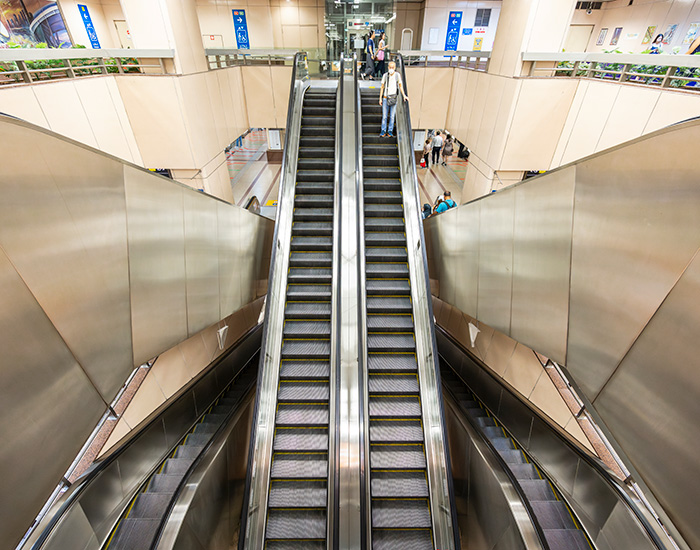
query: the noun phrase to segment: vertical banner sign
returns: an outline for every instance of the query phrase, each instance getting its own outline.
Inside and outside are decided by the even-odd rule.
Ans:
[[[238,49],[250,49],[249,38],[245,10],[233,10],[234,27]]]
[[[445,50],[449,50],[456,51],[457,49],[459,39],[462,15],[462,11],[451,11],[449,14],[446,37]]]
[[[78,4],[78,8],[80,12],[88,37],[91,43],[93,49],[101,49],[100,43],[93,25],[88,9],[87,5]]]

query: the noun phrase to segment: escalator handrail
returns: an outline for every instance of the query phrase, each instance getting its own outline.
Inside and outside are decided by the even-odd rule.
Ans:
[[[585,452],[561,432],[560,428],[553,423],[550,419],[534,408],[530,402],[511,389],[480,360],[442,327],[437,327],[437,330],[465,355],[478,365],[484,373],[504,390],[508,392],[534,415],[550,428],[552,432],[582,460],[588,465],[611,487],[613,491],[624,503],[644,529],[644,530],[658,550],[665,550],[669,547],[664,544],[649,520],[629,494],[620,480],[598,459]],[[506,425],[502,426],[510,433]],[[445,360],[448,365],[451,364]]]
[[[443,450],[445,461],[446,472],[454,542],[455,548],[460,548],[460,537],[454,493],[451,464],[446,435],[444,431],[445,423],[444,399],[438,399],[441,423],[443,427]],[[409,107],[406,101],[401,104],[408,135],[403,138],[408,140],[410,152],[409,163],[409,168],[415,192],[417,211],[421,212],[418,187],[418,179],[413,148],[413,134]],[[419,240],[421,244],[423,269],[425,275],[423,283],[426,296],[431,298],[431,291],[423,225],[422,221],[418,224]],[[439,363],[437,357],[437,342],[434,322],[429,323],[430,337],[433,352],[436,383],[437,392],[441,392],[442,383],[441,381]],[[408,97],[408,91],[405,67],[403,56],[396,52],[395,57],[399,63],[402,81],[405,93]],[[427,299],[428,318],[434,320],[432,299]]]
[[[72,491],[67,495],[55,514],[50,519],[29,550],[41,550],[67,512],[77,504],[82,493],[116,460],[123,454],[146,432],[157,422],[159,422],[166,409],[178,402],[183,395],[187,395],[199,382],[228,357],[228,353],[220,356],[184,386],[170,399],[165,404],[165,408],[160,407],[129,433],[114,451],[109,453],[105,458],[94,462],[88,471],[71,486]],[[235,349],[258,329],[260,325],[256,324],[239,338],[231,347],[231,352]],[[193,424],[198,423],[199,417]],[[235,376],[239,375],[240,371]]]
[[[257,388],[253,413],[253,424],[251,428],[251,435],[249,449],[246,480],[245,484],[241,515],[240,533],[238,545],[239,550],[244,550],[248,525],[247,524],[248,511],[251,487],[251,475],[255,454],[256,438],[264,369],[265,355],[269,333],[269,317],[273,299],[267,299],[265,306],[265,319],[261,344],[260,364],[258,371]],[[285,186],[284,181],[287,167],[292,124],[296,96],[295,92],[297,79],[297,70],[302,60],[307,64],[307,53],[299,50],[294,57],[287,111],[285,139],[280,174],[280,182],[278,192],[278,208],[282,208],[282,194]],[[268,277],[268,284],[271,284],[278,253],[279,223],[275,223]]]

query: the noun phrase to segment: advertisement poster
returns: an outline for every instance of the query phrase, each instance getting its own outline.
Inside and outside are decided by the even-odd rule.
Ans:
[[[595,44],[599,46],[603,45],[608,31],[608,28],[602,28],[600,31],[598,38]]]
[[[678,24],[672,24],[667,27],[662,43],[666,45],[670,44],[673,38],[678,27]]]
[[[655,31],[657,27],[655,26],[648,26],[643,39],[642,44],[648,44],[652,41]]]
[[[18,44],[25,47],[31,47],[44,43],[50,48],[71,47],[71,42],[63,18],[56,2],[47,0],[0,0],[0,47],[7,47],[8,43]]]
[[[685,37],[682,44],[691,44],[698,36],[698,31],[700,23],[691,23],[691,24]]]
[[[618,27],[614,30],[610,43],[611,46],[617,45],[622,31],[622,27]]]

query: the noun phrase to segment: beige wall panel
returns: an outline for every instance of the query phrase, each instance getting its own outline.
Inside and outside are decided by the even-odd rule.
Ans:
[[[298,24],[288,25],[283,24],[282,26],[283,48],[287,48],[294,49],[299,47],[301,42],[301,32],[300,28]]]
[[[419,121],[421,113],[423,97],[423,88],[426,70],[425,68],[411,68],[406,70],[406,87],[408,92],[411,118],[412,121]],[[418,124],[416,127],[419,128]]]
[[[42,108],[52,130],[70,138],[93,147],[99,147],[85,111],[82,105],[73,82],[66,82],[57,82],[50,85],[38,85],[34,86],[34,92]]]
[[[216,139],[217,149],[220,152],[238,136],[233,134],[233,125],[230,125],[224,109],[224,96],[229,94],[222,93],[219,77],[214,70],[203,74],[206,85],[214,123],[213,126]]]
[[[246,99],[249,124],[252,127],[276,127],[276,122],[274,108],[274,101],[271,77],[271,69],[267,66],[251,66],[241,68]]]
[[[216,79],[216,83],[221,97],[221,111],[216,118],[224,118],[226,131],[229,137],[235,138],[240,134],[234,104],[235,85],[231,69],[227,69],[212,72]],[[242,95],[239,101],[244,101]]]
[[[272,48],[280,46],[274,42],[273,31],[275,28],[271,16],[271,12],[269,7],[263,4],[259,7],[249,6],[246,10],[252,49],[253,48]],[[231,11],[229,10],[228,15],[231,19],[231,28],[233,25]]]
[[[537,367],[542,373],[529,397],[530,401],[560,426],[564,428],[572,418],[572,414],[555,385],[539,363],[535,360],[538,364],[533,367]]]
[[[34,92],[35,87],[25,86],[19,86],[17,87],[5,87],[0,90],[0,111],[40,126],[46,128],[50,129],[49,123]]]
[[[450,94],[454,69],[448,68],[434,68],[430,69],[426,69],[422,98],[419,128],[444,128],[446,124],[446,120],[447,110],[450,98]]]
[[[313,49],[318,48],[318,40],[319,30],[316,25],[305,25],[300,27],[300,47],[303,49]]]
[[[283,48],[282,21],[280,8],[278,2],[277,6],[271,6],[270,10],[271,14],[272,28],[272,32],[271,37],[273,40],[275,47],[279,48]]]
[[[455,70],[452,85],[446,125],[455,136],[459,137],[460,133],[459,123],[463,106],[465,102],[464,91],[466,84],[466,77],[467,71]]]
[[[504,81],[504,86],[498,111],[494,121],[494,128],[491,140],[486,153],[486,161],[490,166],[499,167],[501,162],[508,134],[514,114],[516,103],[515,98],[519,92],[522,81],[498,76],[490,77]]]
[[[660,94],[659,99],[651,114],[642,133],[649,133],[675,123],[697,116],[700,111],[700,95],[665,91]]]
[[[117,79],[117,84],[144,163],[145,167],[166,167],[176,169],[186,169],[194,166],[194,159],[189,142],[186,127],[182,116],[172,116],[181,112],[181,105],[174,78],[139,76],[137,77],[125,77]]]
[[[485,78],[477,78],[475,89],[473,93],[473,100],[470,111],[469,122],[467,126],[466,141],[467,144],[473,144],[478,143],[481,133],[481,125],[483,118],[483,113],[488,93],[488,77],[485,75],[478,75]],[[482,155],[477,152],[477,154]]]
[[[463,71],[465,80],[462,102],[462,107],[458,126],[460,134],[458,134],[463,141],[466,141],[469,131],[469,127],[471,120],[472,109],[476,88],[479,81],[479,75],[472,71]]]
[[[112,38],[112,43],[115,48],[120,48],[121,45],[114,21],[121,21],[126,20],[119,1],[111,4],[103,4],[103,10],[107,24],[109,33]]]
[[[642,134],[662,92],[654,89],[621,86],[620,90],[595,150],[600,151],[638,137]]]
[[[561,137],[568,140],[561,162],[562,165],[587,156],[595,152],[595,147],[606,124],[610,111],[620,89],[619,85],[606,83],[590,82],[572,128],[571,135]]]
[[[501,332],[492,329],[493,331],[490,344],[485,355],[484,360],[492,370],[501,376],[503,376],[508,368],[516,348],[517,342]]]
[[[547,169],[551,163],[554,151],[561,135],[576,89],[576,82],[572,80],[524,80],[521,85],[513,120],[499,168],[505,170]]]
[[[134,163],[143,166],[143,162],[133,129],[130,123],[128,115],[117,84],[117,79],[113,77],[106,80],[108,91],[112,99],[116,114],[119,120],[123,133]]]
[[[133,429],[156,409],[166,401],[166,397],[154,376],[147,375],[124,412],[122,417]]]
[[[501,105],[503,94],[505,89],[506,79],[489,75],[486,82],[488,86],[487,96],[482,115],[481,120],[478,144],[476,146],[478,150],[478,154],[488,162],[489,153],[496,129],[496,121],[502,106]]]
[[[178,91],[181,97],[181,112],[184,119],[190,146],[194,161],[194,166],[202,167],[206,164],[220,151],[227,145],[218,141],[215,129],[216,122],[209,96],[209,91],[206,80],[206,73],[201,73],[177,78]]]
[[[569,30],[569,23],[573,16],[575,5],[574,1],[548,0],[537,0],[535,12],[531,16],[532,28],[522,51],[536,52],[547,51],[561,51],[567,34]]]
[[[178,345],[160,355],[149,372],[147,378],[154,378],[163,395],[168,399],[171,397],[190,380],[191,380],[194,374],[190,369],[190,367],[185,361]]]
[[[543,368],[535,356],[532,350],[521,344],[517,343],[514,351],[508,363],[506,370],[503,375],[503,379],[524,396],[529,398],[541,376],[547,376]]]
[[[248,115],[248,99],[246,95],[243,80],[242,67],[235,67],[237,68],[228,69],[232,95],[234,104],[234,111],[237,125],[237,129],[234,133],[235,137],[240,135],[251,126]]]
[[[290,84],[292,73],[292,67],[272,67],[271,71],[276,123],[274,127],[281,128],[286,128],[287,112],[289,97]]]
[[[318,24],[317,15],[317,10],[315,6],[315,2],[312,3],[313,7],[299,7],[299,26],[307,26],[311,25],[315,26]]]
[[[283,25],[299,25],[299,7],[295,4],[285,2],[285,3],[280,5],[280,17]]]
[[[556,168],[562,165],[562,159],[568,144],[569,138],[574,128],[578,114],[581,109],[582,104],[585,99],[590,82],[587,80],[579,80],[577,86],[571,106],[558,143],[553,156],[550,169]]]
[[[123,109],[123,105],[115,106],[107,85],[112,78],[107,78],[79,79],[75,80],[75,87],[81,103],[86,113],[97,142],[98,148],[107,153],[132,162],[137,161],[133,157],[117,112],[118,107]]]
[[[579,424],[577,420],[572,415],[564,428],[572,437],[584,446],[587,450],[593,454],[596,454],[589,440],[586,436]]]

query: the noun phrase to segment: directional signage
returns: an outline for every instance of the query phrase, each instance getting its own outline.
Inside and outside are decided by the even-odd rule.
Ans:
[[[93,49],[101,49],[100,43],[93,25],[88,9],[86,5],[78,4],[78,8],[80,12],[89,40]]]
[[[463,28],[462,30],[462,34],[466,36],[472,35],[473,29],[471,28]]]
[[[456,51],[458,44],[463,11],[451,11],[449,14],[446,37],[445,50],[449,50]]]
[[[250,44],[245,10],[232,10],[233,12],[234,27],[238,49],[250,49]]]

